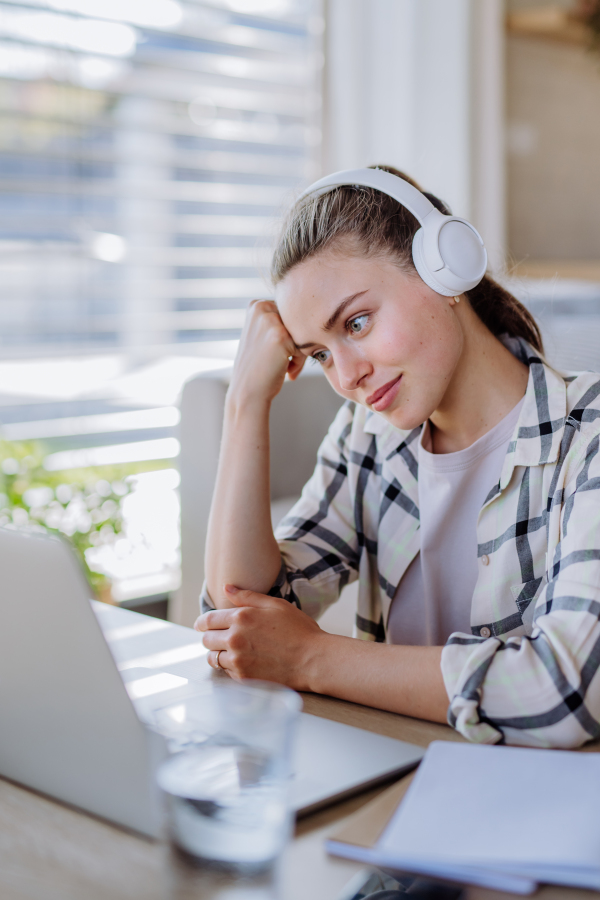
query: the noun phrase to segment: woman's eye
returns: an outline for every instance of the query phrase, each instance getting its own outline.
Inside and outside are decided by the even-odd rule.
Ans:
[[[316,351],[312,356],[313,359],[322,364],[324,364],[329,359],[330,355],[330,351],[326,350],[322,350],[320,351]]]
[[[359,334],[363,331],[367,324],[369,317],[366,313],[353,319],[348,322],[347,328],[349,332],[355,334]]]

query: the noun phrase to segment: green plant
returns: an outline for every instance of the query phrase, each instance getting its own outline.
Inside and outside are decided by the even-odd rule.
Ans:
[[[0,526],[27,527],[63,535],[68,539],[78,553],[91,586],[97,592],[101,592],[109,585],[106,576],[91,569],[86,558],[86,549],[115,541],[123,527],[121,501],[133,488],[127,476],[140,472],[162,467],[160,463],[111,466],[54,472],[47,471],[42,464],[47,451],[39,442],[11,442],[0,439]]]

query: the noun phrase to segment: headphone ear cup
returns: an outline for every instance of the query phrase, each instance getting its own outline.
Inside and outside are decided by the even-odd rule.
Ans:
[[[424,230],[422,226],[414,235],[412,246],[412,256],[415,267],[421,279],[433,290],[441,295],[450,297],[456,295],[457,291],[450,289],[441,283],[429,269],[425,261],[423,248],[424,238]]]

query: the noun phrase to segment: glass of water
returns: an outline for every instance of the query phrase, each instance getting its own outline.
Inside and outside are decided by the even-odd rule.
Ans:
[[[279,856],[291,833],[292,815],[288,800],[294,726],[301,707],[301,697],[294,691],[272,683],[247,681],[242,683],[224,682],[215,684],[210,704],[204,702],[206,721],[205,736],[201,743],[190,746],[170,758],[159,769],[158,782],[167,798],[171,836],[176,846],[199,862],[238,872],[253,873],[269,868]]]

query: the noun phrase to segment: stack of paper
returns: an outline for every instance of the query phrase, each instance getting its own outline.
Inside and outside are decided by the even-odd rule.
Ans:
[[[518,893],[531,893],[539,882],[600,889],[600,754],[435,742],[429,748],[405,796],[373,844],[342,834],[327,843],[329,852],[396,870],[480,885]]]

